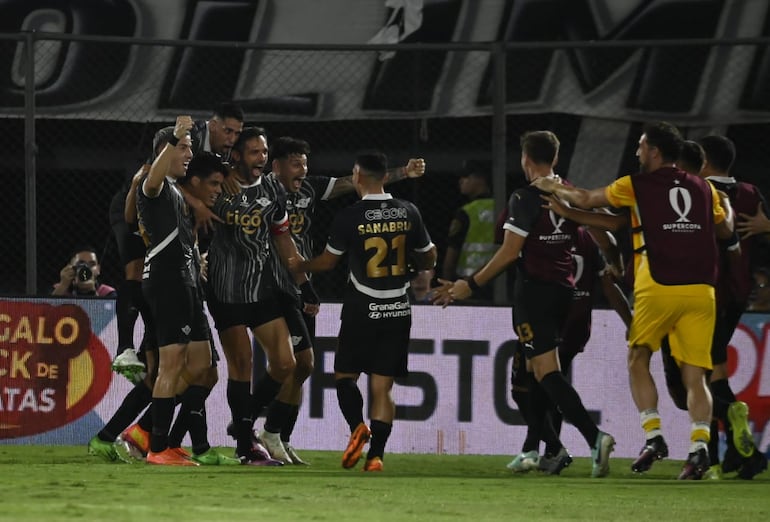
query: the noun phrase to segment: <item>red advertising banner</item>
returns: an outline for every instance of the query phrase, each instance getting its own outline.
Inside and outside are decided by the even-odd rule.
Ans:
[[[89,316],[83,308],[74,304],[53,305],[39,302],[0,301],[0,440],[42,433],[65,425],[81,417],[90,411],[102,400],[110,385],[110,357],[105,347],[92,330]]]

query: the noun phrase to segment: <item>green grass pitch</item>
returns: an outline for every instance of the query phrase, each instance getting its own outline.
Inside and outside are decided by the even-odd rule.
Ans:
[[[770,474],[766,472],[747,482],[732,478],[695,482],[674,480],[683,462],[670,459],[656,463],[650,472],[639,476],[630,472],[630,459],[612,459],[610,477],[591,480],[589,459],[579,458],[559,476],[547,476],[539,473],[513,474],[504,467],[511,456],[386,454],[384,473],[362,473],[361,464],[352,470],[341,469],[338,452],[305,451],[300,453],[312,463],[307,467],[264,468],[241,466],[184,468],[159,467],[142,464],[107,463],[86,454],[86,447],[1,445],[0,450],[0,521],[111,521],[213,522],[218,521],[409,521],[618,520],[685,521],[696,520],[770,520]]]

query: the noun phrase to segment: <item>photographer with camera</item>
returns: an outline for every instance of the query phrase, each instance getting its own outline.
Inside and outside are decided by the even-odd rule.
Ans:
[[[75,250],[68,263],[60,272],[60,281],[55,285],[51,295],[58,296],[99,297],[116,297],[117,293],[113,287],[99,283],[98,278],[100,271],[100,267],[95,249],[89,246],[82,246]]]

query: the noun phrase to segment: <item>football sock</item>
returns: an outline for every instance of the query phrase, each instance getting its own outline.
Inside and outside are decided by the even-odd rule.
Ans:
[[[370,428],[371,432],[370,446],[367,455],[367,460],[376,457],[383,458],[386,444],[392,430],[392,423],[388,423],[376,420],[371,420]]]
[[[713,413],[715,417],[722,421],[725,425],[729,424],[727,416],[729,405],[737,400],[731,388],[727,379],[719,379],[719,380],[711,382],[709,386],[713,397]]]
[[[646,440],[650,440],[658,436],[662,437],[661,420],[658,410],[655,408],[640,411],[640,424],[645,433]]]
[[[545,419],[546,425],[553,435],[552,436],[550,441],[544,436],[545,448],[545,455],[555,455],[562,449],[563,445],[560,440],[560,434],[563,418],[561,414],[555,406],[551,405],[551,407],[547,413]],[[544,435],[549,433],[544,430]]]
[[[281,440],[285,443],[289,442],[298,418],[300,407],[299,405],[291,405],[291,408],[281,431]]]
[[[173,398],[153,398],[151,407],[152,413],[151,452],[163,452],[168,446],[168,433],[171,423],[173,415],[175,402]]]
[[[148,433],[152,432],[153,421],[152,412],[152,407],[148,407],[142,415],[137,422],[138,426]]]
[[[251,415],[250,399],[250,389],[251,383],[248,381],[239,381],[228,379],[226,392],[227,400],[231,412],[236,441],[236,452],[240,455],[245,455],[251,448],[251,433],[253,422]]]
[[[141,294],[141,281],[123,280],[117,293],[116,304],[116,314],[118,334],[118,348],[117,353],[120,354],[125,349],[133,346],[133,336],[135,324],[140,310],[136,307],[134,299],[138,289],[138,293]]]
[[[529,418],[527,421],[527,432],[522,447],[522,452],[535,451],[539,453],[539,446],[542,434],[545,424],[545,414],[549,404],[548,398],[545,391],[536,380],[533,373],[527,372],[529,392],[528,394],[529,402]]]
[[[689,452],[692,453],[697,451],[702,448],[708,450],[708,445],[710,438],[710,422],[693,422],[691,425],[691,433],[690,438],[691,442]]]
[[[112,442],[124,430],[128,427],[131,423],[150,403],[152,399],[152,392],[143,381],[139,381],[128,393],[117,410],[104,427],[98,434],[100,439]]]
[[[363,422],[363,397],[355,381],[351,378],[344,378],[336,381],[336,389],[338,401],[342,414],[349,426],[352,433],[359,424]]]
[[[717,420],[713,419],[710,426],[710,437],[708,445],[708,450],[710,458],[710,465],[715,465],[719,464],[719,432],[718,427],[719,425]]]
[[[183,393],[181,397],[181,405],[176,419],[169,434],[168,441],[170,447],[180,447],[185,434],[189,431],[192,447],[195,454],[203,453],[208,450],[210,446],[208,442],[205,403],[210,391],[207,387],[199,385],[190,385]]]
[[[269,372],[265,372],[256,384],[253,391],[252,396],[251,415],[252,419],[256,419],[262,412],[275,398],[280,390],[282,383],[273,379]]]
[[[595,445],[599,432],[598,428],[589,415],[575,389],[567,382],[562,374],[556,370],[542,377],[540,384],[546,391],[553,404],[562,412],[564,419],[574,425],[583,436],[591,448]]]
[[[293,406],[283,401],[273,400],[268,410],[267,416],[265,421],[264,428],[267,432],[274,433],[279,433],[284,425]]]

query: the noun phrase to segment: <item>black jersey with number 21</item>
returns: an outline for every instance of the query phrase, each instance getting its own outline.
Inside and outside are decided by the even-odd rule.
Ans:
[[[339,212],[334,220],[326,248],[333,254],[341,255],[347,251],[351,282],[358,291],[372,297],[385,299],[399,296],[405,293],[409,283],[408,262],[412,252],[425,252],[433,246],[419,211],[411,202],[395,199],[389,194],[366,195],[361,200]]]

